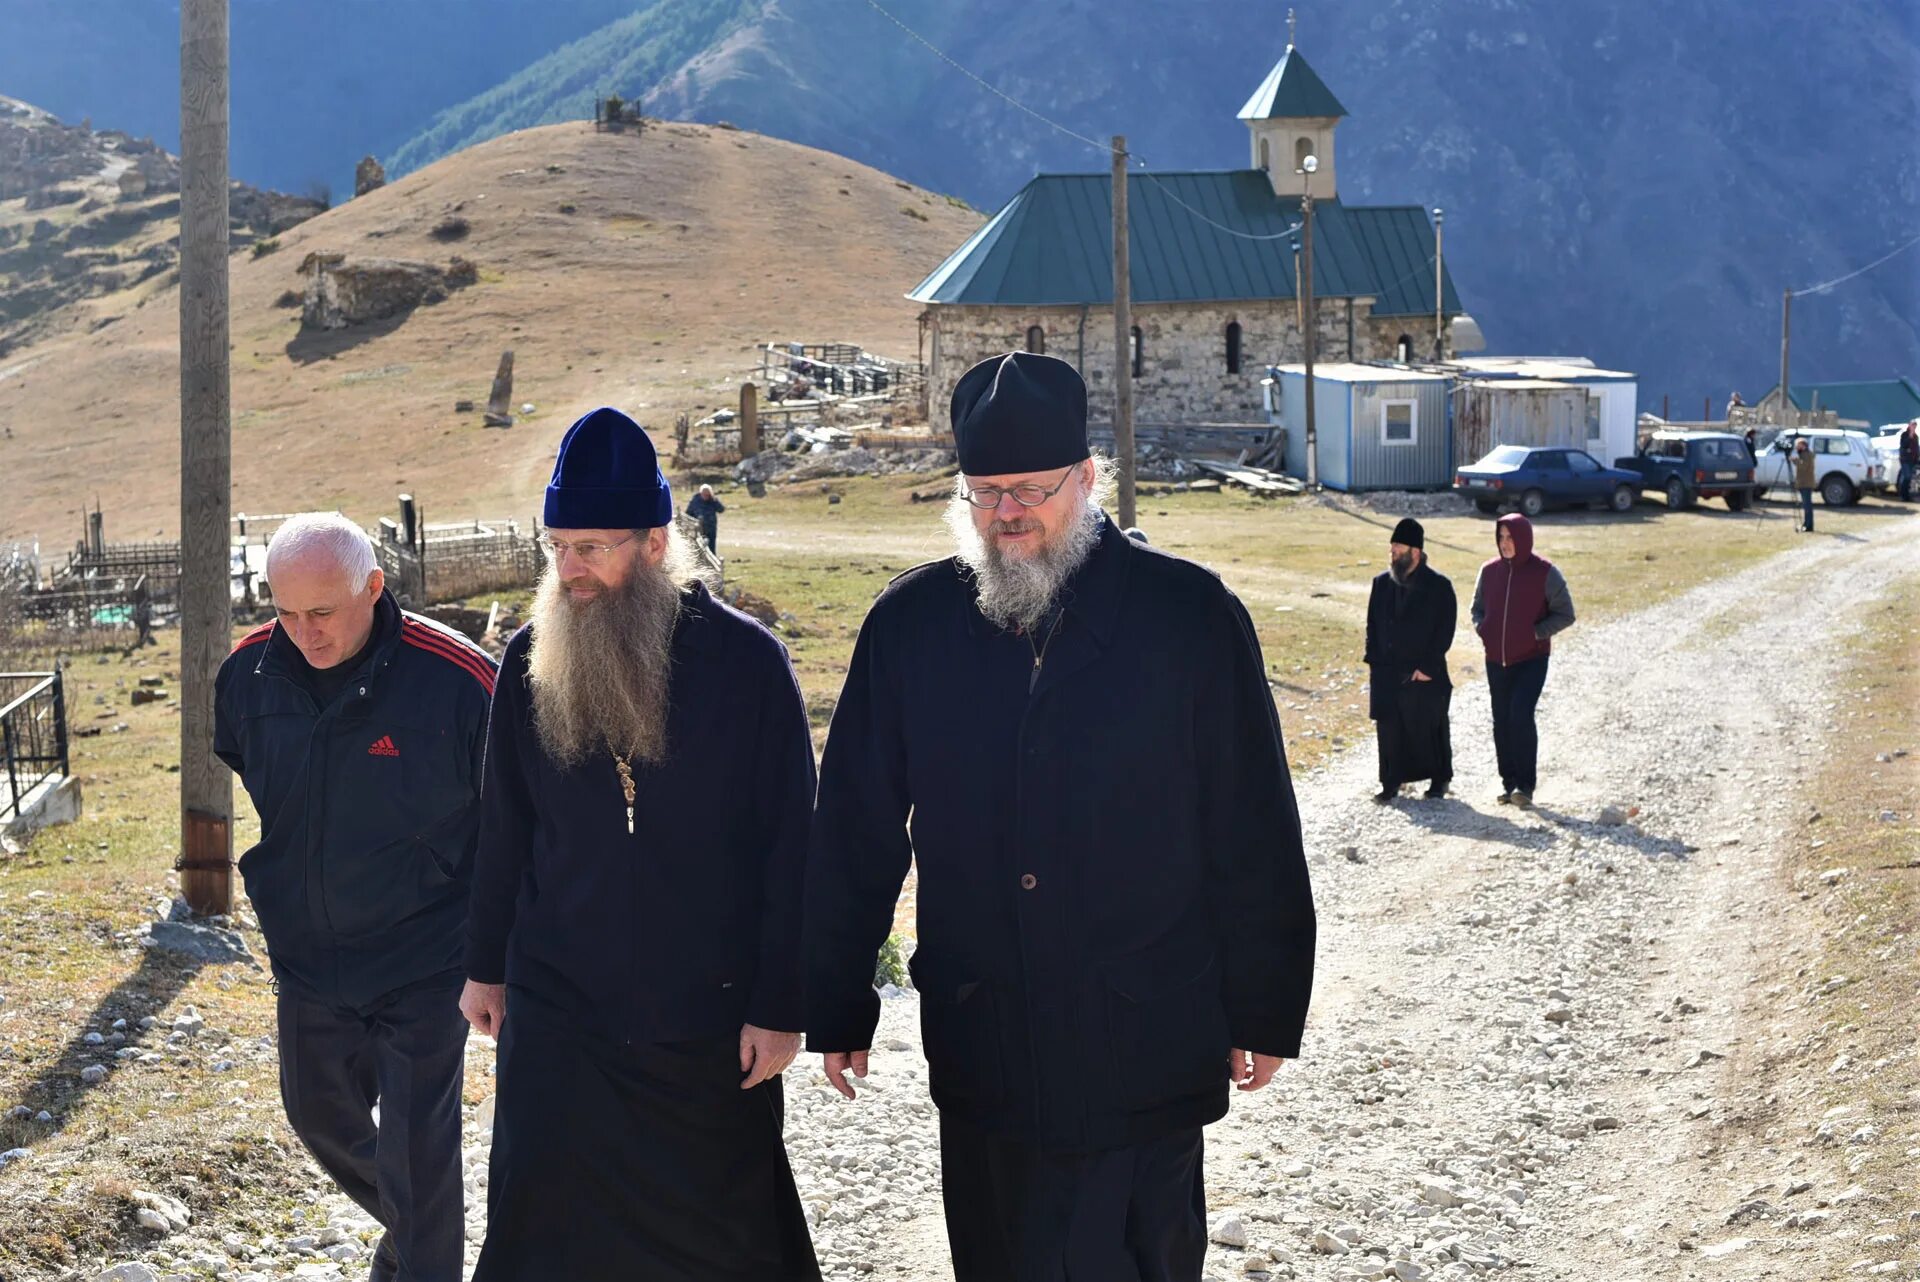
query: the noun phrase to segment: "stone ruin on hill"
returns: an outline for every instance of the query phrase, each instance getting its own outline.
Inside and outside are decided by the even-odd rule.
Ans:
[[[426,262],[380,258],[350,260],[338,251],[309,253],[298,269],[305,281],[301,328],[308,330],[335,330],[403,315],[419,306],[442,302],[453,290],[477,283],[477,269],[471,261],[455,256],[445,268]]]

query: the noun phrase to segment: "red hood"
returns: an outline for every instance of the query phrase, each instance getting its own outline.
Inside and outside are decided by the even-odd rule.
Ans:
[[[1515,513],[1503,516],[1497,521],[1495,537],[1497,557],[1498,549],[1499,530],[1503,527],[1508,531],[1514,543],[1516,564],[1524,562],[1532,556],[1534,541],[1533,529],[1529,520],[1523,515]]]

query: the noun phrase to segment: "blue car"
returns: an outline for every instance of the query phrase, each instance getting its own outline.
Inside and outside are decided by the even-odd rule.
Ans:
[[[1632,509],[1642,480],[1636,473],[1606,466],[1579,448],[1501,445],[1474,464],[1457,470],[1454,489],[1484,513],[1492,514],[1504,506],[1513,506],[1531,519],[1550,507],[1606,506],[1619,513]]]

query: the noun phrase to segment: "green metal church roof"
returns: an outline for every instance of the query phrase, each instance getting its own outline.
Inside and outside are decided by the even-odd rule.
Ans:
[[[1128,175],[1131,290],[1136,304],[1295,298],[1294,253],[1288,234],[1302,220],[1299,197],[1276,197],[1266,175],[1257,169]],[[922,303],[1015,306],[1111,304],[1111,189],[1108,175],[1039,175],[907,296]],[[1315,202],[1314,279],[1316,297],[1375,297],[1374,315],[1432,315],[1434,232],[1427,211],[1418,206],[1348,206],[1333,198]],[[1444,310],[1449,316],[1463,311],[1448,271],[1443,282]]]
[[[1920,389],[1907,377],[1884,380],[1810,383],[1791,385],[1791,400],[1798,409],[1812,409],[1816,391],[1820,409],[1834,411],[1841,419],[1862,421],[1872,426],[1906,422],[1920,416]]]
[[[1240,111],[1238,119],[1245,120],[1288,118],[1339,118],[1347,115],[1345,109],[1296,48],[1290,47]]]

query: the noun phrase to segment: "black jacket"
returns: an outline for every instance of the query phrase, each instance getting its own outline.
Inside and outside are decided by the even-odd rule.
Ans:
[[[361,1009],[409,983],[458,970],[474,848],[487,707],[495,672],[491,658],[455,631],[400,610],[389,592],[376,606],[376,627],[358,677],[322,707],[296,676],[303,668],[291,641],[271,622],[246,636],[224,662],[216,680],[215,752],[239,775],[260,817],[261,839],[238,862],[277,976],[321,998]]]
[[[910,570],[887,587],[864,622],[825,750],[807,893],[808,1039],[815,1051],[868,1049],[879,1013],[872,970],[911,859],[917,863],[918,950],[912,957],[935,1103],[988,1129],[1064,1150],[1115,1147],[1217,1119],[1226,1111],[1229,1048],[1297,1057],[1310,993],[1315,922],[1293,791],[1257,640],[1245,609],[1210,571],[1130,540],[1105,521],[1098,546],[1074,577],[1036,682],[1031,639],[998,631],[976,609],[970,579],[952,558]]]
[[[466,962],[469,979],[525,987],[617,1042],[664,1042],[737,1033],[743,1022],[790,1033],[802,1030],[799,951],[801,890],[816,772],[804,703],[783,645],[765,628],[696,587],[688,590],[673,641],[666,760],[658,765],[635,764],[635,831],[629,834],[621,785],[610,753],[562,771],[538,743],[527,676],[531,624],[507,645],[488,734],[483,811]]]
[[[1389,573],[1383,572],[1374,578],[1367,613],[1364,661],[1370,666],[1370,716],[1377,720],[1388,713],[1387,698],[1417,670],[1441,687],[1451,687],[1446,655],[1453,642],[1457,621],[1457,602],[1451,582],[1424,562],[1411,574],[1405,590],[1395,585]],[[1404,592],[1404,601],[1395,600]]]

